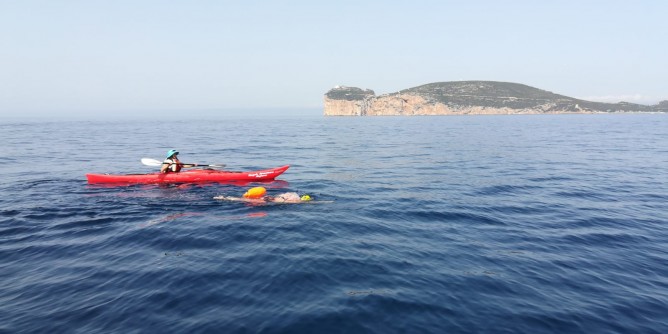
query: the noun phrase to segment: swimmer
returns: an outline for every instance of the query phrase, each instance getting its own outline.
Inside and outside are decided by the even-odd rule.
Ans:
[[[249,198],[241,197],[225,196],[223,195],[214,197],[214,199],[232,201],[238,201],[252,203],[275,203],[296,204],[301,203],[308,202],[312,200],[311,196],[306,194],[301,196],[295,192],[287,192],[289,193],[284,193],[273,196],[264,196],[257,198]]]
[[[266,190],[262,187],[257,187],[249,190],[241,197],[224,196],[224,195],[214,197],[213,199],[233,201],[239,201],[253,203],[277,203],[294,204],[308,202],[312,200],[311,196],[307,194],[301,195],[295,192],[289,192],[280,194],[273,196],[266,195]]]

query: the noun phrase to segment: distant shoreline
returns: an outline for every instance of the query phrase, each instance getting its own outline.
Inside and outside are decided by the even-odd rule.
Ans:
[[[650,112],[663,113],[668,112],[668,101],[662,101],[655,105],[644,105],[625,102],[613,103],[595,102],[572,98],[521,84],[504,82],[486,81],[458,81],[432,83],[408,89],[403,89],[396,93],[376,95],[373,90],[342,86],[335,86],[324,95],[324,116],[376,116],[479,115],[533,114],[572,114]]]

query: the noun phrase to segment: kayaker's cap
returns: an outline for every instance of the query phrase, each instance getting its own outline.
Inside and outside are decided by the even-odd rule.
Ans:
[[[309,196],[311,195],[305,194],[303,195],[302,195],[300,199],[302,200],[300,201],[310,201],[313,199]]]
[[[260,198],[266,194],[266,189],[263,187],[255,187],[250,189],[245,193],[243,195],[244,198],[256,199]]]
[[[173,149],[167,152],[167,158],[169,158],[173,156],[174,155],[178,155],[179,153],[179,152]]]

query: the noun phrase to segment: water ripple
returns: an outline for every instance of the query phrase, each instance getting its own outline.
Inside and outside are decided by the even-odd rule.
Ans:
[[[668,251],[668,175],[666,169],[665,130],[668,126],[665,115],[563,115],[542,117],[346,118],[247,122],[242,120],[163,122],[52,122],[1,124],[0,139],[9,144],[11,162],[31,161],[35,164],[8,164],[0,188],[0,292],[0,332],[160,332],[289,333],[293,332],[450,333],[668,333]],[[166,149],[162,134],[173,130],[183,134],[168,144],[181,150],[185,160],[226,164],[233,170],[293,164],[280,181],[268,183],[106,187],[85,185],[85,172],[140,173],[151,170],[137,162],[143,156],[160,157]],[[252,205],[214,200],[218,194],[238,196],[253,185],[264,185],[271,194],[289,191],[311,194],[317,201],[302,205]],[[112,163],[99,153],[103,151],[116,158]],[[48,173],[38,167],[52,166]]]

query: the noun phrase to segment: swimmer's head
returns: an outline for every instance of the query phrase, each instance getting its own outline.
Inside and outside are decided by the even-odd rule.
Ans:
[[[302,195],[300,199],[302,200],[300,201],[310,201],[313,199],[309,196],[311,195],[305,194],[303,195]]]

